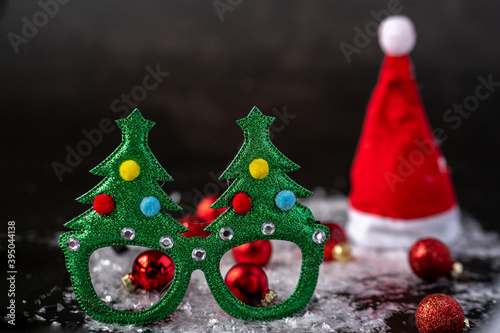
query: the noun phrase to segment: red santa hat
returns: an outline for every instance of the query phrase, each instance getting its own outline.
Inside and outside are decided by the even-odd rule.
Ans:
[[[415,44],[416,34],[412,23],[408,18],[401,16],[393,16],[383,21],[379,28],[379,42],[385,54],[385,58],[378,81],[368,106],[364,125],[351,171],[351,181],[352,189],[349,196],[348,219],[346,230],[355,245],[384,248],[395,247],[408,248],[419,238],[432,236],[446,242],[450,242],[460,234],[461,229],[459,212],[449,171],[446,161],[435,141],[422,104],[412,70],[412,64],[408,55]]]

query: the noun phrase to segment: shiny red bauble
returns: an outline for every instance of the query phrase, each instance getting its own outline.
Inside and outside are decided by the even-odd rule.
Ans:
[[[168,287],[174,277],[175,269],[173,260],[163,253],[157,250],[149,250],[140,254],[135,260],[132,269],[132,271],[128,276],[135,288],[141,288],[151,292],[152,290],[161,291]]]
[[[427,296],[421,301],[416,310],[415,317],[415,322],[420,333],[460,333],[464,330],[464,326],[468,327],[468,323],[464,323],[465,318],[463,310],[459,303],[452,297],[444,294],[433,294]]]
[[[195,237],[203,237],[205,238],[212,233],[203,230],[211,223],[206,221],[200,217],[196,215],[186,215],[177,221],[190,230],[188,232],[180,233],[184,236],[188,238]]]
[[[270,240],[261,240],[241,245],[235,248],[233,248],[232,253],[234,260],[238,263],[249,262],[261,266],[265,266],[269,261],[272,254],[272,246]]]
[[[265,298],[265,294],[269,292],[267,275],[261,267],[252,263],[239,263],[231,268],[226,275],[225,280],[226,285],[227,285],[232,293],[242,302],[249,305],[254,305],[261,302]]]
[[[218,198],[218,196],[208,196],[204,198],[203,198],[198,205],[196,211],[196,215],[198,216],[205,221],[209,221],[210,222],[214,220],[222,214],[227,208],[225,208],[215,209],[210,207]]]
[[[324,253],[324,261],[330,261],[334,260],[339,261],[344,261],[350,259],[350,250],[346,234],[343,228],[338,224],[331,222],[324,222],[323,225],[327,226],[330,232],[330,235],[325,244]]]
[[[105,215],[110,213],[114,210],[115,204],[115,203],[113,199],[110,195],[104,194],[100,194],[95,197],[93,203],[93,208],[97,213],[101,215]]]
[[[252,204],[250,197],[247,194],[243,192],[238,192],[234,197],[232,201],[232,206],[236,213],[244,215],[248,213],[248,212],[251,208]]]
[[[411,248],[409,254],[409,262],[413,272],[421,278],[428,281],[433,281],[441,277],[448,275],[452,272],[454,261],[447,246],[438,240],[431,238],[419,239]]]

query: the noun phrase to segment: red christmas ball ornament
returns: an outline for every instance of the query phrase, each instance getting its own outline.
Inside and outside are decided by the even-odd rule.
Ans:
[[[232,201],[232,206],[236,213],[241,214],[247,214],[250,209],[252,205],[251,199],[250,198],[246,193],[240,192],[239,191],[234,197]]]
[[[175,269],[173,260],[163,253],[157,250],[149,250],[140,254],[134,261],[131,273],[124,276],[122,280],[126,288],[132,291],[138,288],[141,288],[147,291],[155,290],[160,292],[169,286],[174,277]]]
[[[334,260],[339,261],[346,261],[350,259],[351,255],[351,251],[348,243],[346,234],[343,228],[338,224],[331,222],[326,222],[322,224],[329,228],[330,234],[328,239],[325,244],[324,253],[324,257],[323,261],[330,261]]]
[[[198,216],[204,220],[207,221],[212,221],[219,217],[227,208],[225,208],[215,209],[210,207],[218,198],[218,196],[207,196],[201,200],[197,207],[196,214]]]
[[[258,265],[251,263],[239,263],[231,268],[226,275],[225,282],[233,294],[242,302],[249,305],[255,305],[260,304],[264,306],[268,306],[276,299],[277,295],[274,291],[269,289],[267,276],[264,270]]]
[[[467,332],[470,327],[468,321],[464,316],[463,310],[459,303],[452,297],[444,294],[437,293],[437,294],[428,295],[421,301],[416,310],[415,317],[415,323],[420,333],[456,333]]]
[[[113,199],[110,195],[104,194],[98,194],[94,199],[93,204],[93,208],[97,213],[101,215],[105,215],[111,213],[115,207],[115,203]]]
[[[187,238],[196,237],[203,237],[205,238],[212,233],[203,230],[212,222],[208,222],[200,217],[196,215],[186,215],[177,221],[190,230],[181,234]]]
[[[433,281],[443,276],[450,275],[455,278],[459,276],[463,269],[461,264],[454,261],[447,246],[438,240],[431,238],[418,240],[411,248],[409,254],[409,259],[410,265],[415,274],[421,278],[428,281]]]
[[[272,252],[272,246],[270,240],[260,240],[238,246],[238,247],[232,249],[232,253],[234,260],[238,263],[249,262],[261,266],[265,266],[269,262]]]

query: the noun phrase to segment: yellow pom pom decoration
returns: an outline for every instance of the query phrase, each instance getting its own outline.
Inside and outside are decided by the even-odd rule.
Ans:
[[[259,158],[260,159],[254,159],[249,165],[249,170],[252,177],[256,179],[264,179],[269,173],[269,167],[267,161],[263,159]]]
[[[136,161],[132,160],[127,160],[122,163],[119,168],[120,176],[126,181],[131,181],[135,179],[139,176],[140,172],[140,167],[138,163]]]

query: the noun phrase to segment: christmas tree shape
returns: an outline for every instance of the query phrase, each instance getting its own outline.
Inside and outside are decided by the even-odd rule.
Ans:
[[[147,134],[154,123],[147,120],[136,109],[128,118],[116,121],[123,132],[122,143],[109,157],[91,171],[106,178],[78,201],[94,204],[92,208],[65,225],[75,230],[62,234],[59,243],[64,253],[77,300],[88,315],[103,322],[125,324],[144,324],[164,319],[176,309],[185,295],[192,272],[199,269],[203,271],[213,296],[222,309],[236,318],[254,320],[258,319],[269,320],[291,316],[305,307],[314,293],[325,242],[328,237],[328,228],[317,223],[308,208],[296,202],[296,198],[307,197],[311,193],[291,180],[285,173],[298,169],[297,165],[284,156],[270,141],[269,128],[274,118],[263,115],[257,108],[253,108],[247,117],[238,121],[244,132],[245,141],[239,153],[223,175],[223,179],[235,178],[234,182],[212,206],[217,208],[230,207],[204,230],[213,232],[207,238],[197,237],[186,238],[182,234],[188,230],[162,210],[175,210],[180,208],[159,188],[158,181],[173,180],[160,165],[147,145]],[[89,258],[96,249],[115,245],[137,245],[159,250],[171,258],[175,266],[174,277],[167,290],[157,303],[146,309],[138,311],[121,311],[110,307],[98,297],[93,287],[89,272]],[[292,295],[281,303],[266,307],[252,307],[238,300],[225,283],[220,270],[221,260],[224,254],[237,246],[262,239],[275,239],[289,241],[298,245],[302,252],[302,264],[300,277],[296,288]]]
[[[223,293],[212,293],[221,307],[235,317],[249,319],[277,319],[292,315],[305,307],[312,296],[316,286],[319,264],[322,263],[324,243],[328,236],[328,229],[317,223],[309,209],[296,201],[296,198],[303,198],[313,194],[289,178],[286,173],[296,170],[300,167],[282,154],[272,143],[269,136],[269,129],[275,118],[263,115],[255,106],[246,118],[240,119],[237,123],[244,131],[244,142],[236,157],[221,176],[220,179],[234,179],[233,183],[211,207],[228,209],[209,225],[205,230],[213,233],[228,243],[227,250],[236,246],[254,241],[266,239],[276,239],[290,241],[298,245],[302,252],[303,260],[300,279],[294,293],[282,303],[264,308],[255,308],[239,302],[234,295],[228,297]],[[214,282],[207,277],[210,287]],[[227,293],[231,292],[225,288]]]
[[[164,224],[168,220],[176,227],[175,232],[186,230],[171,217],[161,212],[157,215],[153,222],[139,209],[143,198],[142,193],[147,193],[158,200],[162,209],[169,210],[179,210],[183,209],[164,193],[156,181],[172,181],[173,179],[161,166],[147,145],[147,137],[149,130],[153,127],[154,122],[144,119],[137,108],[127,118],[116,121],[123,132],[122,142],[116,150],[100,164],[91,170],[92,174],[105,177],[97,186],[76,200],[85,204],[106,205],[105,197],[96,203],[95,198],[103,194],[111,196],[114,202],[125,203],[116,205],[111,214],[99,214],[93,208],[65,224],[66,227],[78,230],[90,228],[99,233],[101,227],[106,226],[108,221],[114,221],[126,219],[146,222],[152,224],[157,221]],[[135,197],[129,194],[134,193]]]
[[[118,148],[98,166],[91,170],[93,174],[105,177],[96,187],[77,199],[81,203],[94,204],[92,208],[64,225],[75,230],[61,235],[59,243],[65,254],[67,267],[70,273],[76,296],[84,311],[96,319],[106,322],[130,322],[126,314],[105,305],[95,293],[90,279],[88,261],[92,253],[99,248],[116,245],[135,245],[164,250],[169,248],[183,237],[179,234],[188,230],[162,210],[182,210],[161,188],[157,181],[172,181],[172,177],[161,166],[147,145],[147,134],[155,123],[145,119],[136,108],[127,118],[116,121],[122,132],[122,141]],[[149,321],[165,317],[161,313],[154,316],[146,312],[145,317]]]

